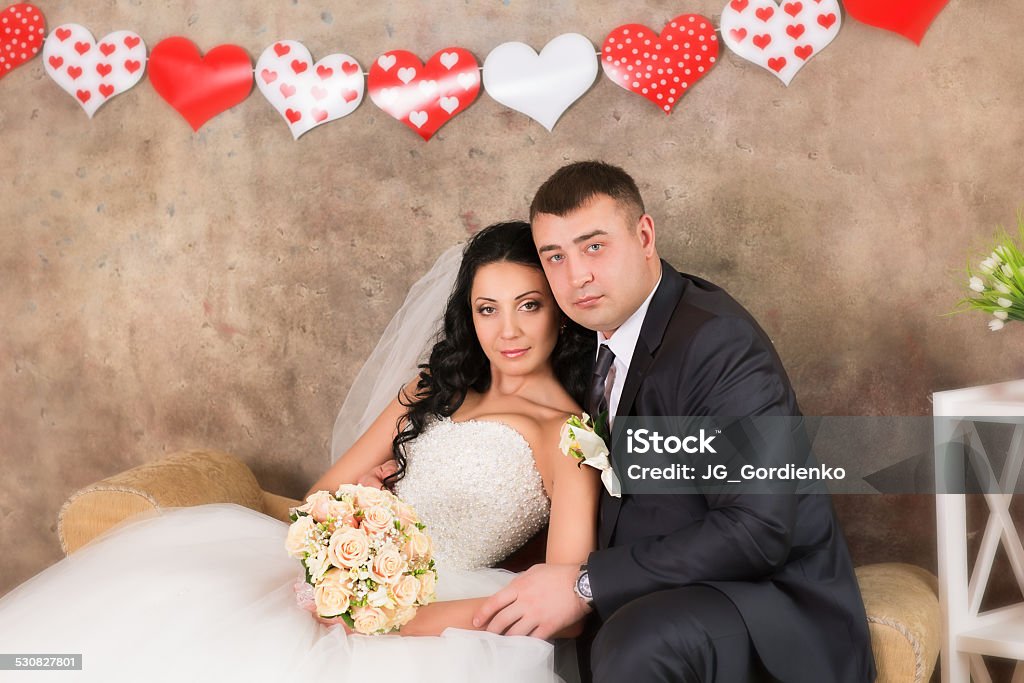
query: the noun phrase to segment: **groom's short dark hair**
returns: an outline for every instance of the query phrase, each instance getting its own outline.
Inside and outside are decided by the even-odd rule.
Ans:
[[[531,223],[537,214],[548,214],[563,217],[577,210],[599,194],[610,196],[631,217],[637,219],[645,213],[642,197],[633,178],[621,168],[604,162],[593,160],[573,163],[559,169],[542,184],[535,195],[530,208]]]

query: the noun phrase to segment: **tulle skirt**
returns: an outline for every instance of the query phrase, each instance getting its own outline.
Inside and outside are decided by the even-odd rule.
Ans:
[[[436,637],[369,636],[347,634],[340,626],[324,626],[296,606],[292,584],[301,579],[301,566],[283,551],[288,524],[232,503],[171,509],[129,520],[0,598],[0,652],[31,654],[82,654],[82,671],[0,672],[4,681],[217,681],[351,681],[388,682],[562,682],[554,673],[554,647],[548,642],[521,636],[510,637],[452,628]],[[514,575],[501,569],[454,571],[439,567],[438,600],[488,596],[505,585]]]

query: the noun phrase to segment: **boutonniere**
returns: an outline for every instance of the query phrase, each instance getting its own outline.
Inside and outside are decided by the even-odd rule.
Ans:
[[[563,454],[578,459],[578,466],[587,465],[601,471],[601,481],[610,495],[617,498],[621,496],[621,485],[610,463],[608,446],[598,431],[602,421],[600,415],[596,424],[586,412],[581,416],[571,415],[561,427],[559,447]]]

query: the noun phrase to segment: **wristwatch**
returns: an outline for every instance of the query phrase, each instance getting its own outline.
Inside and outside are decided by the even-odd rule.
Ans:
[[[577,577],[574,587],[575,594],[585,602],[588,606],[592,606],[593,602],[593,597],[587,564],[580,565],[580,572]]]

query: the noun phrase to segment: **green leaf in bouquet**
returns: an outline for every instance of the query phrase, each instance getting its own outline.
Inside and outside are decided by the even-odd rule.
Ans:
[[[347,611],[340,615],[344,622],[350,629],[355,630],[354,621],[348,611]]]

